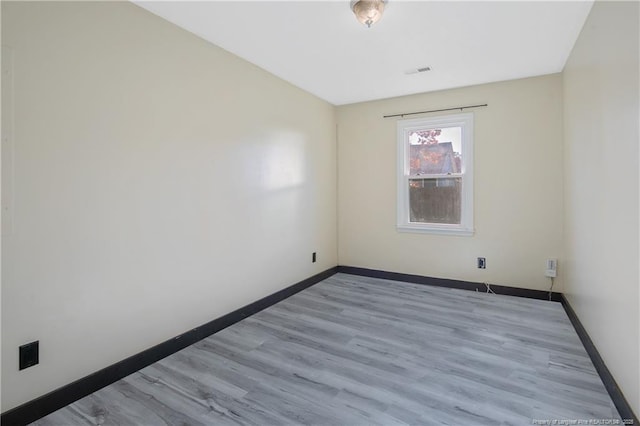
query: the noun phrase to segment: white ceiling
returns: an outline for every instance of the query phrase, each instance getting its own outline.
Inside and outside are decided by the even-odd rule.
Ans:
[[[555,73],[561,71],[592,6],[593,1],[410,1],[390,0],[381,20],[369,29],[357,22],[349,6],[349,1],[133,1],[138,5],[219,46],[301,88],[333,104],[338,105],[491,82]],[[432,67],[430,72],[407,75],[405,71],[425,66]]]

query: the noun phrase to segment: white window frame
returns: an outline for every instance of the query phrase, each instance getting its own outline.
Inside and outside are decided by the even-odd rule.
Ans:
[[[404,120],[399,120],[397,126],[397,230],[401,232],[410,232],[470,236],[474,234],[473,221],[473,113],[461,113],[442,116]],[[462,131],[461,150],[461,173],[410,176],[409,149],[409,135],[412,131],[439,128],[445,127],[461,127]],[[461,224],[428,223],[410,222],[409,191],[409,179],[442,178],[460,177],[462,181],[461,206]]]

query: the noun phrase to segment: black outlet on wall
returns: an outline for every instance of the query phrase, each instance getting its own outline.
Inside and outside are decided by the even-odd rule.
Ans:
[[[478,257],[477,260],[477,268],[482,269],[486,269],[486,258],[482,257]]]
[[[35,365],[39,364],[39,341],[36,341],[23,345],[19,347],[19,371]]]
[[[316,252],[313,252],[312,255],[312,263],[315,263],[316,261]]]

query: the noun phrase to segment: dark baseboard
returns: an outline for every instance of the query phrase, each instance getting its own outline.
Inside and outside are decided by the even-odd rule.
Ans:
[[[137,371],[248,317],[317,283],[337,273],[337,267],[333,267],[313,276],[214,320],[121,361],[24,404],[3,413],[0,418],[0,422],[3,426],[24,425],[35,421]]]
[[[567,314],[595,367],[618,412],[623,420],[633,420],[633,423],[625,422],[624,424],[640,425],[638,419],[621,391],[589,336],[573,309],[564,295],[562,295],[561,302]]]
[[[430,277],[378,270],[340,265],[338,268],[338,272],[370,277],[421,284],[483,292],[487,292],[487,287],[482,283]],[[490,289],[497,294],[523,297],[544,300],[549,300],[549,292],[541,290],[528,289],[490,284]],[[551,297],[551,301],[561,302],[561,293],[552,292]]]
[[[110,366],[6,412],[0,416],[0,422],[3,426],[26,425],[39,419],[178,351],[270,306],[295,294],[339,272],[356,275],[422,284],[484,292],[486,288],[484,284],[472,282],[414,275],[347,266],[339,266],[329,269],[230,313]],[[604,384],[622,419],[631,419],[635,425],[640,424],[634,413],[569,303],[561,293],[553,292],[551,300],[561,302],[565,310]],[[491,285],[491,289],[497,294],[510,295],[544,300],[548,300],[550,294],[546,291],[516,288],[505,286]]]

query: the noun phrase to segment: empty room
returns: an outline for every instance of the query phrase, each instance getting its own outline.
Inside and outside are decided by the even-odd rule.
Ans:
[[[640,64],[640,1],[403,1],[399,0],[255,1],[1,1],[2,246],[1,251],[1,425],[577,425],[637,425],[640,412]]]

